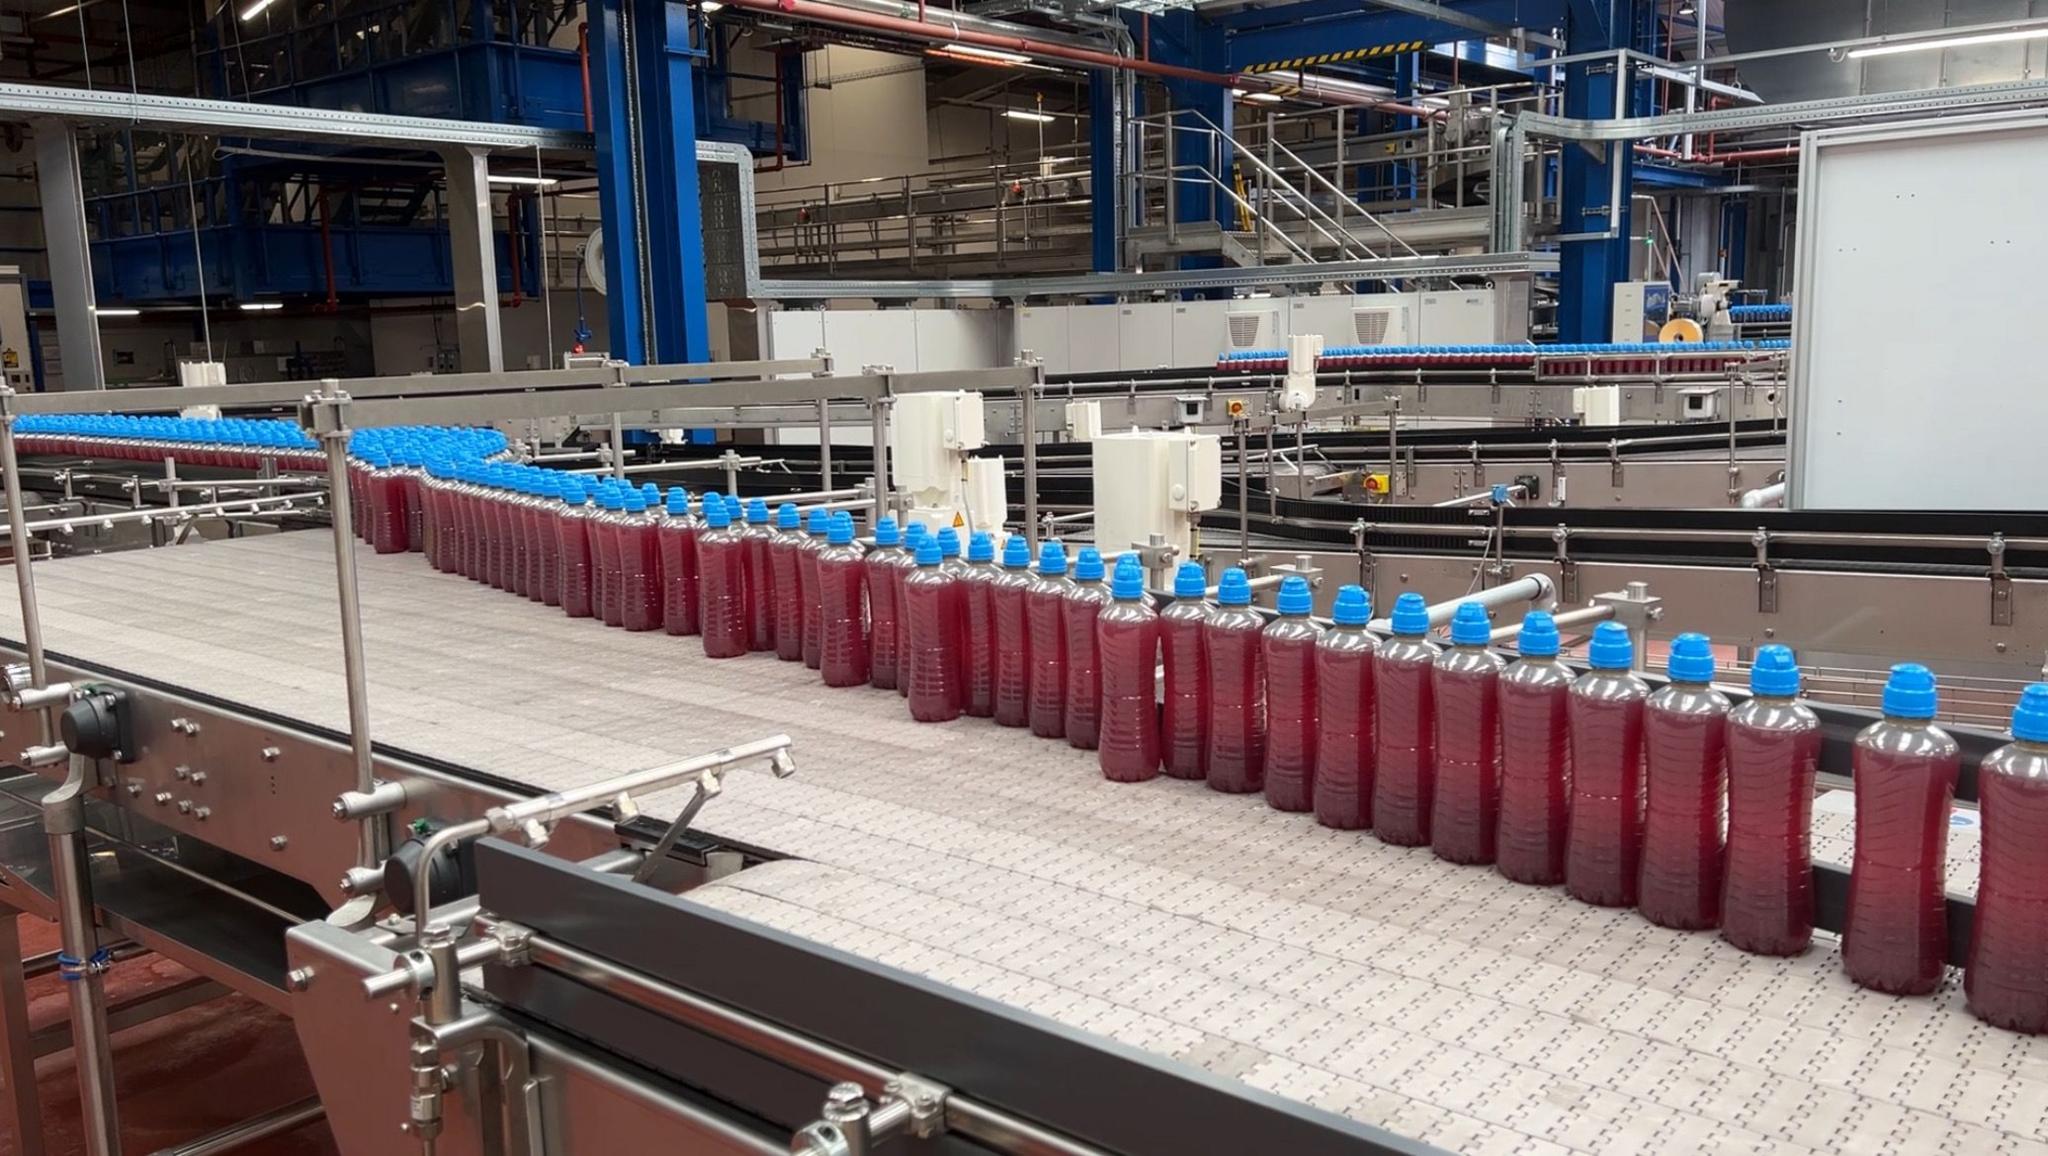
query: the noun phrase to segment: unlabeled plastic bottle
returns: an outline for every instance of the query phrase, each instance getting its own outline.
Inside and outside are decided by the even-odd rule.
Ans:
[[[739,545],[743,585],[750,577],[746,560],[747,548],[745,504],[736,494],[707,495],[722,500],[730,524],[728,528]],[[755,630],[753,620],[754,603],[750,594],[742,599],[743,626],[750,650]]]
[[[777,535],[771,527],[768,507],[764,500],[757,498],[746,503],[746,528],[742,536],[745,551],[749,617],[749,646],[754,652],[776,650],[775,596],[772,552]]]
[[[1499,686],[1504,662],[1489,649],[1493,624],[1484,606],[1470,601],[1459,604],[1451,624],[1451,646],[1435,660],[1433,688],[1435,721],[1434,742],[1437,776],[1431,824],[1431,844],[1437,856],[1453,863],[1488,864],[1495,860],[1500,796],[1499,737]]]
[[[1946,846],[1952,800],[1961,765],[1958,743],[1932,722],[1939,700],[1934,675],[1926,666],[1907,663],[1893,666],[1882,696],[1883,718],[1857,734],[1851,753],[1855,801],[1855,842],[1842,937],[1842,960],[1849,978],[1863,986],[1897,995],[1933,992],[1942,977],[1948,950],[1945,897]]]
[[[805,538],[800,544],[798,555],[799,586],[803,608],[802,637],[802,653],[805,664],[813,670],[820,668],[822,654],[822,610],[817,579],[816,560],[827,544],[826,539],[830,514],[822,508],[812,508],[805,520]]]
[[[535,580],[538,589],[536,600],[549,607],[560,606],[560,556],[559,541],[556,531],[556,519],[560,510],[560,492],[567,479],[562,475],[543,472],[537,479],[535,503],[529,512],[540,568]]]
[[[1434,664],[1441,650],[1427,638],[1430,620],[1421,594],[1408,591],[1397,598],[1390,617],[1393,637],[1379,648],[1374,661],[1375,699],[1375,763],[1372,811],[1374,830],[1381,842],[1405,846],[1421,846],[1430,843],[1437,773],[1434,745]]]
[[[698,540],[702,530],[702,521],[691,513],[688,494],[678,486],[667,491],[665,502],[666,517],[659,529],[662,563],[663,599],[662,622],[667,635],[685,636],[699,633],[701,603]]]
[[[1813,712],[1797,700],[1801,675],[1792,651],[1781,644],[1759,648],[1750,673],[1751,698],[1732,709],[1726,722],[1728,811],[1721,911],[1721,936],[1741,949],[1767,955],[1797,955],[1810,945],[1814,920],[1810,827],[1817,764],[1822,740],[1821,724]]]
[[[1207,577],[1199,562],[1183,562],[1176,571],[1173,603],[1160,612],[1161,653],[1163,674],[1161,727],[1163,770],[1167,776],[1191,780],[1206,779],[1208,766],[1209,706],[1208,666],[1204,646],[1204,628],[1215,607],[1206,601]]]
[[[521,490],[522,497],[519,512],[524,564],[523,592],[530,601],[545,602],[548,555],[542,547],[547,528],[543,521],[542,508],[553,506],[553,499],[548,493],[549,471],[535,468],[526,471]]]
[[[993,718],[1000,726],[1021,727],[1028,725],[1030,692],[1033,668],[1028,606],[1029,594],[1036,581],[1030,570],[1031,561],[1028,541],[1021,535],[1011,535],[1005,543],[1001,572],[992,585],[995,647],[994,652]]]
[[[1340,586],[1333,608],[1333,626],[1316,644],[1317,734],[1312,802],[1319,823],[1336,829],[1359,830],[1370,827],[1374,747],[1374,662],[1379,640],[1366,628],[1371,615],[1370,596],[1360,585]]]
[[[376,553],[382,554],[406,552],[409,548],[403,483],[388,454],[382,450],[370,450],[363,485],[367,504],[366,513],[369,529],[369,539]]]
[[[588,618],[594,616],[593,575],[590,535],[591,509],[586,503],[586,496],[580,481],[568,480],[561,486],[561,507],[554,518],[558,547],[560,604],[566,616],[573,618]]]
[[[1632,906],[1636,901],[1641,845],[1643,715],[1650,689],[1632,673],[1633,643],[1625,625],[1604,621],[1596,629],[1588,650],[1589,671],[1574,682],[1569,693],[1568,716],[1572,758],[1566,858],[1567,892],[1585,902],[1601,906]]]
[[[1672,642],[1667,667],[1670,682],[1648,698],[1644,716],[1644,820],[1637,907],[1652,922],[1684,931],[1717,926],[1722,885],[1725,740],[1729,701],[1711,686],[1716,664],[1706,635],[1686,632]]]
[[[877,522],[874,530],[875,548],[865,555],[863,563],[865,589],[870,627],[870,683],[877,689],[896,689],[899,670],[898,629],[899,559],[903,556],[898,526],[894,518],[884,516]],[[783,641],[778,635],[778,655],[784,651]]]
[[[511,547],[507,557],[507,589],[514,594],[531,599],[536,593],[538,564],[536,536],[533,531],[532,511],[536,501],[536,493],[533,475],[539,471],[526,467],[513,467],[508,473],[505,497],[508,538]]]
[[[1157,776],[1161,757],[1158,699],[1159,616],[1146,599],[1143,570],[1133,555],[1125,555],[1116,567],[1111,582],[1112,601],[1097,617],[1101,716],[1098,744],[1098,763],[1106,779],[1123,782],[1143,781]]]
[[[1570,781],[1569,699],[1575,672],[1557,658],[1561,640],[1551,613],[1534,609],[1526,614],[1517,641],[1520,658],[1501,673],[1499,684],[1501,787],[1495,866],[1504,877],[1517,882],[1545,886],[1564,882]]]
[[[515,587],[517,540],[516,520],[513,511],[515,496],[511,488],[516,474],[516,467],[502,464],[493,468],[487,510],[489,525],[486,538],[488,545],[486,573],[488,582],[494,589],[509,590]]]
[[[969,539],[965,569],[961,574],[966,617],[965,648],[965,714],[977,717],[991,717],[994,712],[996,671],[995,586],[1003,572],[995,565],[993,537],[987,532],[976,532]]]
[[[597,500],[600,513],[592,520],[591,531],[593,554],[597,574],[596,590],[598,617],[608,626],[618,627],[623,624],[623,586],[618,532],[623,513],[623,495],[618,489],[600,484]]]
[[[1979,883],[1964,983],[1969,1008],[1980,1018],[1998,1027],[2033,1034],[2048,1032],[2048,683],[2027,686],[2011,717],[2013,742],[1985,756],[1978,771],[1978,797],[1983,827]]]
[[[422,535],[420,546],[430,565],[438,571],[445,570],[444,545],[441,520],[446,481],[444,464],[437,458],[427,465],[420,486],[420,497],[422,509]]]
[[[1101,702],[1101,663],[1096,626],[1099,614],[1111,602],[1111,592],[1105,580],[1104,562],[1096,548],[1082,547],[1073,570],[1073,587],[1065,592],[1062,612],[1067,671],[1063,726],[1069,745],[1082,750],[1095,749],[1099,741]]]
[[[909,685],[904,668],[908,652],[908,616],[904,609],[903,582],[917,569],[916,552],[929,530],[921,523],[912,521],[905,526],[902,533],[903,556],[897,560],[896,595],[897,607],[897,643],[899,668],[897,690],[900,696],[908,697]]]
[[[1277,617],[1264,628],[1261,641],[1267,717],[1267,734],[1262,778],[1265,797],[1270,806],[1283,811],[1311,811],[1319,733],[1319,709],[1316,656],[1324,630],[1310,618],[1312,594],[1306,579],[1291,575],[1283,580],[1276,598]]]
[[[1066,636],[1064,624],[1065,595],[1073,586],[1063,544],[1050,540],[1041,546],[1038,575],[1027,596],[1027,604],[1032,668],[1028,706],[1031,733],[1043,737],[1064,737],[1067,669]]]
[[[805,539],[798,510],[793,504],[784,503],[777,510],[776,535],[770,546],[770,566],[774,587],[773,610],[776,657],[782,661],[798,662],[802,660],[802,599],[799,558]]]
[[[732,530],[730,513],[720,494],[706,493],[703,499],[705,529],[698,536],[701,641],[706,656],[712,658],[735,658],[748,653],[743,540]]]
[[[1262,638],[1264,622],[1252,608],[1249,583],[1243,569],[1232,567],[1224,572],[1218,588],[1216,609],[1203,624],[1203,642],[1208,692],[1208,754],[1205,778],[1211,789],[1231,793],[1252,793],[1262,789],[1267,722]]]
[[[863,608],[864,549],[855,541],[852,515],[844,510],[833,513],[828,527],[827,548],[818,555],[821,608],[821,676],[826,686],[847,687],[867,684],[870,677],[868,631]]]
[[[660,571],[658,526],[648,515],[644,493],[629,490],[622,498],[623,508],[618,530],[621,561],[621,615],[623,627],[629,631],[649,631],[663,626],[663,600],[659,583]]]
[[[904,607],[909,626],[909,707],[912,718],[924,722],[948,721],[960,717],[964,702],[964,688],[960,685],[961,657],[960,625],[964,619],[959,579],[941,568],[943,557],[936,535],[921,540],[916,557],[917,567],[905,580]]]

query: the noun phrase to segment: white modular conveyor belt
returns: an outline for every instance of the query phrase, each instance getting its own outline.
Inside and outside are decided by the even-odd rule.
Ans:
[[[430,569],[418,555],[360,556],[374,734],[383,743],[550,790],[782,730],[795,737],[796,779],[741,771],[699,820],[706,832],[794,855],[694,891],[695,900],[1446,1148],[1478,1152],[2048,1153],[2048,1042],[1985,1027],[1966,1011],[1955,977],[1933,998],[1893,999],[1849,984],[1828,936],[1800,959],[1750,957],[1707,933],[1680,933],[1432,857],[1184,782],[1106,783],[1089,754],[980,720],[918,725],[892,692],[826,689],[809,670],[765,656],[710,662],[694,640],[611,630]],[[87,661],[338,730],[346,721],[329,536],[299,533],[58,561],[36,567],[48,647]],[[1845,817],[1821,814],[1818,845],[1847,852]],[[0,631],[18,637],[18,609],[5,599]],[[1974,884],[1974,864],[1956,863],[1952,886]]]

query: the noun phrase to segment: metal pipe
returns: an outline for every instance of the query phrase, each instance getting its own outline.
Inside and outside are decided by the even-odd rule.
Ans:
[[[327,457],[327,470],[350,733],[356,792],[367,794],[375,788],[361,604],[354,550],[351,499],[348,478],[347,446],[349,435],[344,418],[348,396],[340,390],[338,379],[324,379],[320,396],[332,409],[332,420],[320,435]],[[374,867],[385,859],[384,823],[377,817],[363,819],[359,829],[358,867]]]
[[[630,793],[663,788],[706,770],[718,770],[751,760],[769,758],[785,763],[793,740],[783,733],[704,754],[532,799],[492,807],[483,820],[493,832],[504,832],[535,822],[555,822]]]
[[[217,1156],[263,1139],[288,1133],[324,1117],[326,1112],[317,1096],[251,1118],[187,1143],[156,1150],[151,1156]]]
[[[1043,366],[1038,363],[1034,382],[1026,388],[1019,407],[1020,412],[1023,464],[1024,504],[1024,530],[1027,542],[1034,557],[1040,544],[1038,523],[1039,513],[1037,440],[1036,417],[1039,388],[1043,381]]]
[[[762,496],[771,506],[783,503],[812,503],[864,497],[867,492],[861,487],[844,488]]]
[[[785,459],[766,459],[755,457],[736,457],[729,464],[724,458],[693,461],[665,461],[626,465],[577,468],[565,472],[577,474],[611,474],[615,476],[643,473],[708,469],[731,469],[781,463]]]
[[[1601,605],[1556,613],[1553,617],[1553,621],[1560,631],[1614,618],[1613,606]],[[1523,622],[1514,622],[1492,629],[1489,642],[1496,643],[1518,636],[1523,628]]]
[[[1431,504],[1431,508],[1448,508],[1473,505],[1489,500],[1492,495],[1492,488],[1488,487],[1461,497],[1449,499]],[[1511,495],[1526,493],[1526,487],[1519,483],[1506,486],[1507,492]]]
[[[1522,578],[1458,598],[1430,605],[1427,609],[1430,629],[1434,629],[1450,621],[1462,603],[1475,602],[1489,609],[1520,602],[1532,602],[1544,607],[1555,603],[1555,588],[1551,579],[1543,573],[1533,573]],[[1382,633],[1391,632],[1391,618],[1375,618],[1368,625],[1369,629]]]
[[[62,533],[81,528],[109,528],[117,524],[133,522],[152,523],[159,519],[174,521],[206,513],[225,513],[246,509],[251,513],[258,512],[269,506],[279,506],[278,513],[297,508],[296,504],[310,499],[316,503],[321,500],[319,495],[293,494],[228,500],[190,505],[173,505],[162,508],[142,508],[101,515],[85,515],[26,524],[25,531],[30,534]],[[8,539],[13,537],[12,525],[3,528]]]
[[[833,470],[832,453],[831,404],[829,398],[820,398],[817,403],[818,415],[820,487],[826,490],[831,489]]]
[[[1782,506],[1784,501],[1787,485],[1783,481],[1742,493],[1739,500],[1740,507],[1747,509]]]
[[[1249,516],[1248,455],[1247,451],[1248,427],[1246,421],[1240,420],[1236,423],[1239,491],[1238,514],[1240,528],[1239,561],[1241,565],[1249,559]]]

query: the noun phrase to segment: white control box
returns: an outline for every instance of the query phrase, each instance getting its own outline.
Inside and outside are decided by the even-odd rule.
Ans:
[[[1177,549],[1182,560],[1194,555],[1195,523],[1200,512],[1218,507],[1222,494],[1222,457],[1219,437],[1182,430],[1164,431],[1136,430],[1099,435],[1093,443],[1096,546],[1108,558],[1150,542],[1154,534]]]
[[[913,517],[933,525],[952,524],[967,511],[965,485],[967,454],[986,445],[982,394],[970,391],[944,391],[898,395],[890,414],[891,468],[894,488],[908,493]]]

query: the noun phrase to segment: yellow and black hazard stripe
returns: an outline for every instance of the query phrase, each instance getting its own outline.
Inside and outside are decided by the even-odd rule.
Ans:
[[[1317,55],[1272,61],[1251,66],[1244,71],[1251,73],[1259,73],[1277,70],[1298,70],[1323,65],[1399,55],[1423,50],[1428,44],[1424,41],[1408,41]]]

